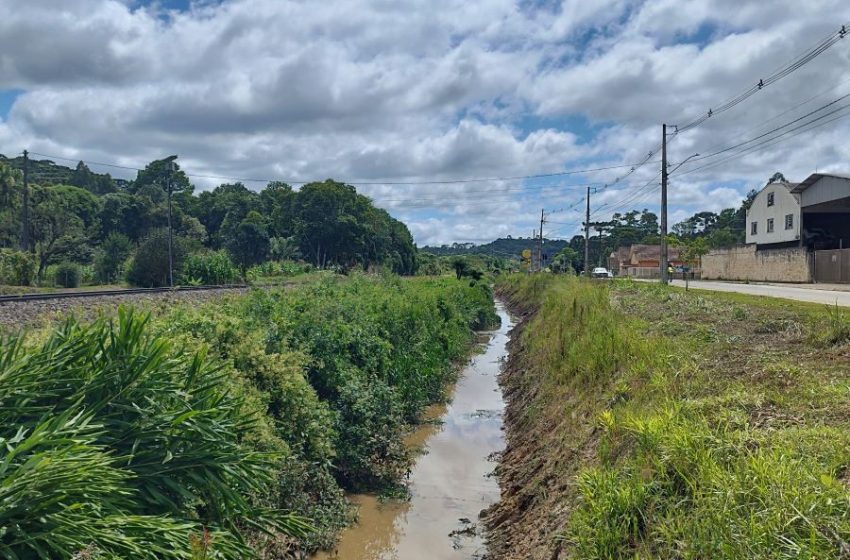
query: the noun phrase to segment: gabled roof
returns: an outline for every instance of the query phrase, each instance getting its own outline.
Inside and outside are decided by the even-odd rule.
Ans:
[[[796,193],[800,193],[824,177],[830,177],[842,179],[850,181],[850,175],[829,173],[816,173],[812,174],[802,182],[796,185],[791,192]]]

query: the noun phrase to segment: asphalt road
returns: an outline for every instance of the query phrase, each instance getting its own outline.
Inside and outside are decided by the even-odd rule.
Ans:
[[[690,281],[690,288],[728,292],[735,292],[763,296],[781,298],[809,302],[850,307],[850,292],[829,290],[798,285],[752,284],[748,284],[729,282],[707,281]],[[676,286],[685,287],[685,282],[681,280],[675,280],[671,283]]]

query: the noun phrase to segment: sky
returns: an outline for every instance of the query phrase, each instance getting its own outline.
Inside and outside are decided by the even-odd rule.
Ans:
[[[409,226],[419,246],[530,236],[545,209],[545,236],[569,238],[580,231],[587,185],[592,185],[592,222],[633,209],[659,210],[661,124],[687,123],[756,84],[850,22],[850,3],[845,0],[563,0],[325,0],[179,0],[148,2],[124,0],[0,0],[0,153],[13,157],[26,149],[71,166],[78,160],[136,167],[173,153],[200,191],[237,178],[257,191],[269,180],[300,182],[332,178],[350,183]],[[850,119],[829,120],[741,154],[744,147],[706,157],[796,119],[850,92],[850,35],[807,64],[691,130],[669,136],[670,169],[699,152],[669,176],[670,224],[699,211],[738,206],[743,196],[778,171],[796,182],[816,171],[850,172]],[[134,172],[89,163],[94,170],[131,178]]]

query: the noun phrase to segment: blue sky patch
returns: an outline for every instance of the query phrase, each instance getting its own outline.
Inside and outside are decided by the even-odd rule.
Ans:
[[[0,116],[4,121],[8,119],[8,115],[17,98],[23,93],[23,90],[17,89],[0,89]]]

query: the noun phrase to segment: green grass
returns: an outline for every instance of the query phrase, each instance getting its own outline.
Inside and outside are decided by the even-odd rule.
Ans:
[[[540,275],[535,278],[507,278],[499,284],[505,294],[537,311],[523,331],[522,355],[538,388],[526,419],[531,431],[544,424],[559,427],[544,438],[545,456],[573,456],[572,470],[549,458],[539,477],[569,477],[563,492],[555,497],[538,496],[543,505],[565,511],[555,542],[576,558],[836,558],[846,553],[850,532],[850,494],[846,479],[850,463],[850,362],[846,351],[850,333],[850,314],[846,310],[747,296],[678,290],[650,284],[615,282],[609,286]],[[556,420],[563,409],[564,402],[576,419]]]

